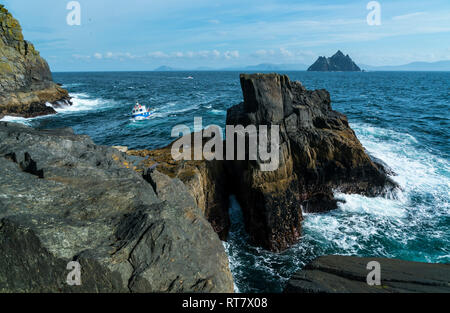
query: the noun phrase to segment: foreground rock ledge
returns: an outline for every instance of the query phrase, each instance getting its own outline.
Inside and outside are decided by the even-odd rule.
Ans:
[[[89,137],[76,135],[69,129],[46,131],[39,131],[19,124],[0,122],[0,273],[0,292],[233,292],[233,282],[223,245],[182,182],[144,167],[137,168],[140,158],[127,155],[113,148],[95,145]],[[82,286],[68,286],[65,280],[69,271],[65,269],[70,260],[78,260],[82,268]]]
[[[0,5],[0,119],[2,115],[9,115],[27,117],[32,117],[56,113],[53,107],[46,104],[49,103],[55,107],[67,105],[71,105],[70,98],[67,91],[53,82],[51,73],[48,64],[30,42],[24,40],[19,22],[6,10],[3,5]]]
[[[450,264],[435,264],[415,262],[384,258],[367,258],[347,256],[323,256],[318,258],[309,264],[302,270],[293,275],[285,288],[285,293],[406,293],[412,293],[416,292],[425,293],[450,293]],[[371,271],[366,269],[367,264],[371,261],[376,261],[380,263],[381,271],[381,286],[369,286],[366,282],[367,274]]]

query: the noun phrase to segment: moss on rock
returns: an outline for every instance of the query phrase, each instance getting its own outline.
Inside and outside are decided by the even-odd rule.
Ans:
[[[34,48],[33,44],[25,40],[22,33],[22,29],[19,23],[3,5],[0,8],[0,114],[10,114],[28,117],[56,113],[53,109],[48,107],[46,103],[54,103],[63,101],[70,105],[70,99],[67,91],[61,88],[53,82],[49,66],[45,60],[39,56],[39,52]]]

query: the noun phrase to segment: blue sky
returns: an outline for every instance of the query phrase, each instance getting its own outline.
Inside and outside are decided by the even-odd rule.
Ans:
[[[403,0],[380,0],[381,10],[381,26],[369,26],[366,21],[368,0],[326,1],[276,0],[126,0],[79,0],[81,7],[81,26],[67,26],[66,18],[69,12],[66,8],[68,0],[0,0],[21,23],[25,38],[34,43],[53,71],[114,70],[151,70],[160,65],[189,68],[202,66],[215,68],[266,63],[298,63],[311,64],[320,55],[330,56],[339,49],[348,54],[359,64],[380,65],[397,65],[417,61],[427,61],[450,60],[450,0],[411,1]]]

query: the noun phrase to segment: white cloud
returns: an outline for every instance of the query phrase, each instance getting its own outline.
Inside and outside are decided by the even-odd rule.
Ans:
[[[74,57],[76,59],[83,59],[87,60],[91,58],[91,56],[85,55],[73,54],[72,57]]]
[[[271,56],[275,55],[275,51],[274,50],[270,50],[260,49],[262,50],[257,50],[253,55],[257,57],[262,57]]]
[[[159,51],[148,53],[148,57],[159,58],[200,58],[204,59],[211,58],[219,58],[223,55],[226,58],[235,58],[239,57],[239,51],[228,51],[223,54],[219,51],[215,49],[211,50],[189,51],[183,52],[181,51],[168,53],[166,52]]]
[[[216,19],[212,19],[208,21],[209,23],[214,24],[220,24],[220,21]]]
[[[98,52],[96,53],[95,53],[93,57],[96,59],[100,60],[103,59],[118,59],[122,60],[127,59],[134,59],[139,57],[128,52],[107,52],[103,54]]]
[[[285,57],[293,57],[294,55],[293,53],[286,49],[282,47],[281,46],[280,51],[281,55]]]
[[[184,54],[183,52],[175,52],[174,51],[173,56],[177,58],[181,58],[185,55]]]
[[[235,50],[231,51],[226,51],[224,54],[224,56],[226,59],[239,58],[239,51]]]
[[[402,15],[392,17],[392,20],[402,20],[412,18],[423,15],[426,13],[424,12],[417,12],[413,13]]]
[[[218,57],[220,56],[220,52],[217,50],[213,50],[212,52],[213,56],[217,58]]]
[[[160,51],[155,51],[157,52],[152,52],[148,54],[148,56],[156,58],[165,58],[169,57],[169,55],[165,53]]]

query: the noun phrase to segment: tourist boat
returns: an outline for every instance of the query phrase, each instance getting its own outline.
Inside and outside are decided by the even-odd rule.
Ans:
[[[151,114],[150,109],[145,106],[146,105],[141,105],[138,103],[136,103],[136,104],[132,110],[132,118],[135,120],[144,120],[149,118]]]

